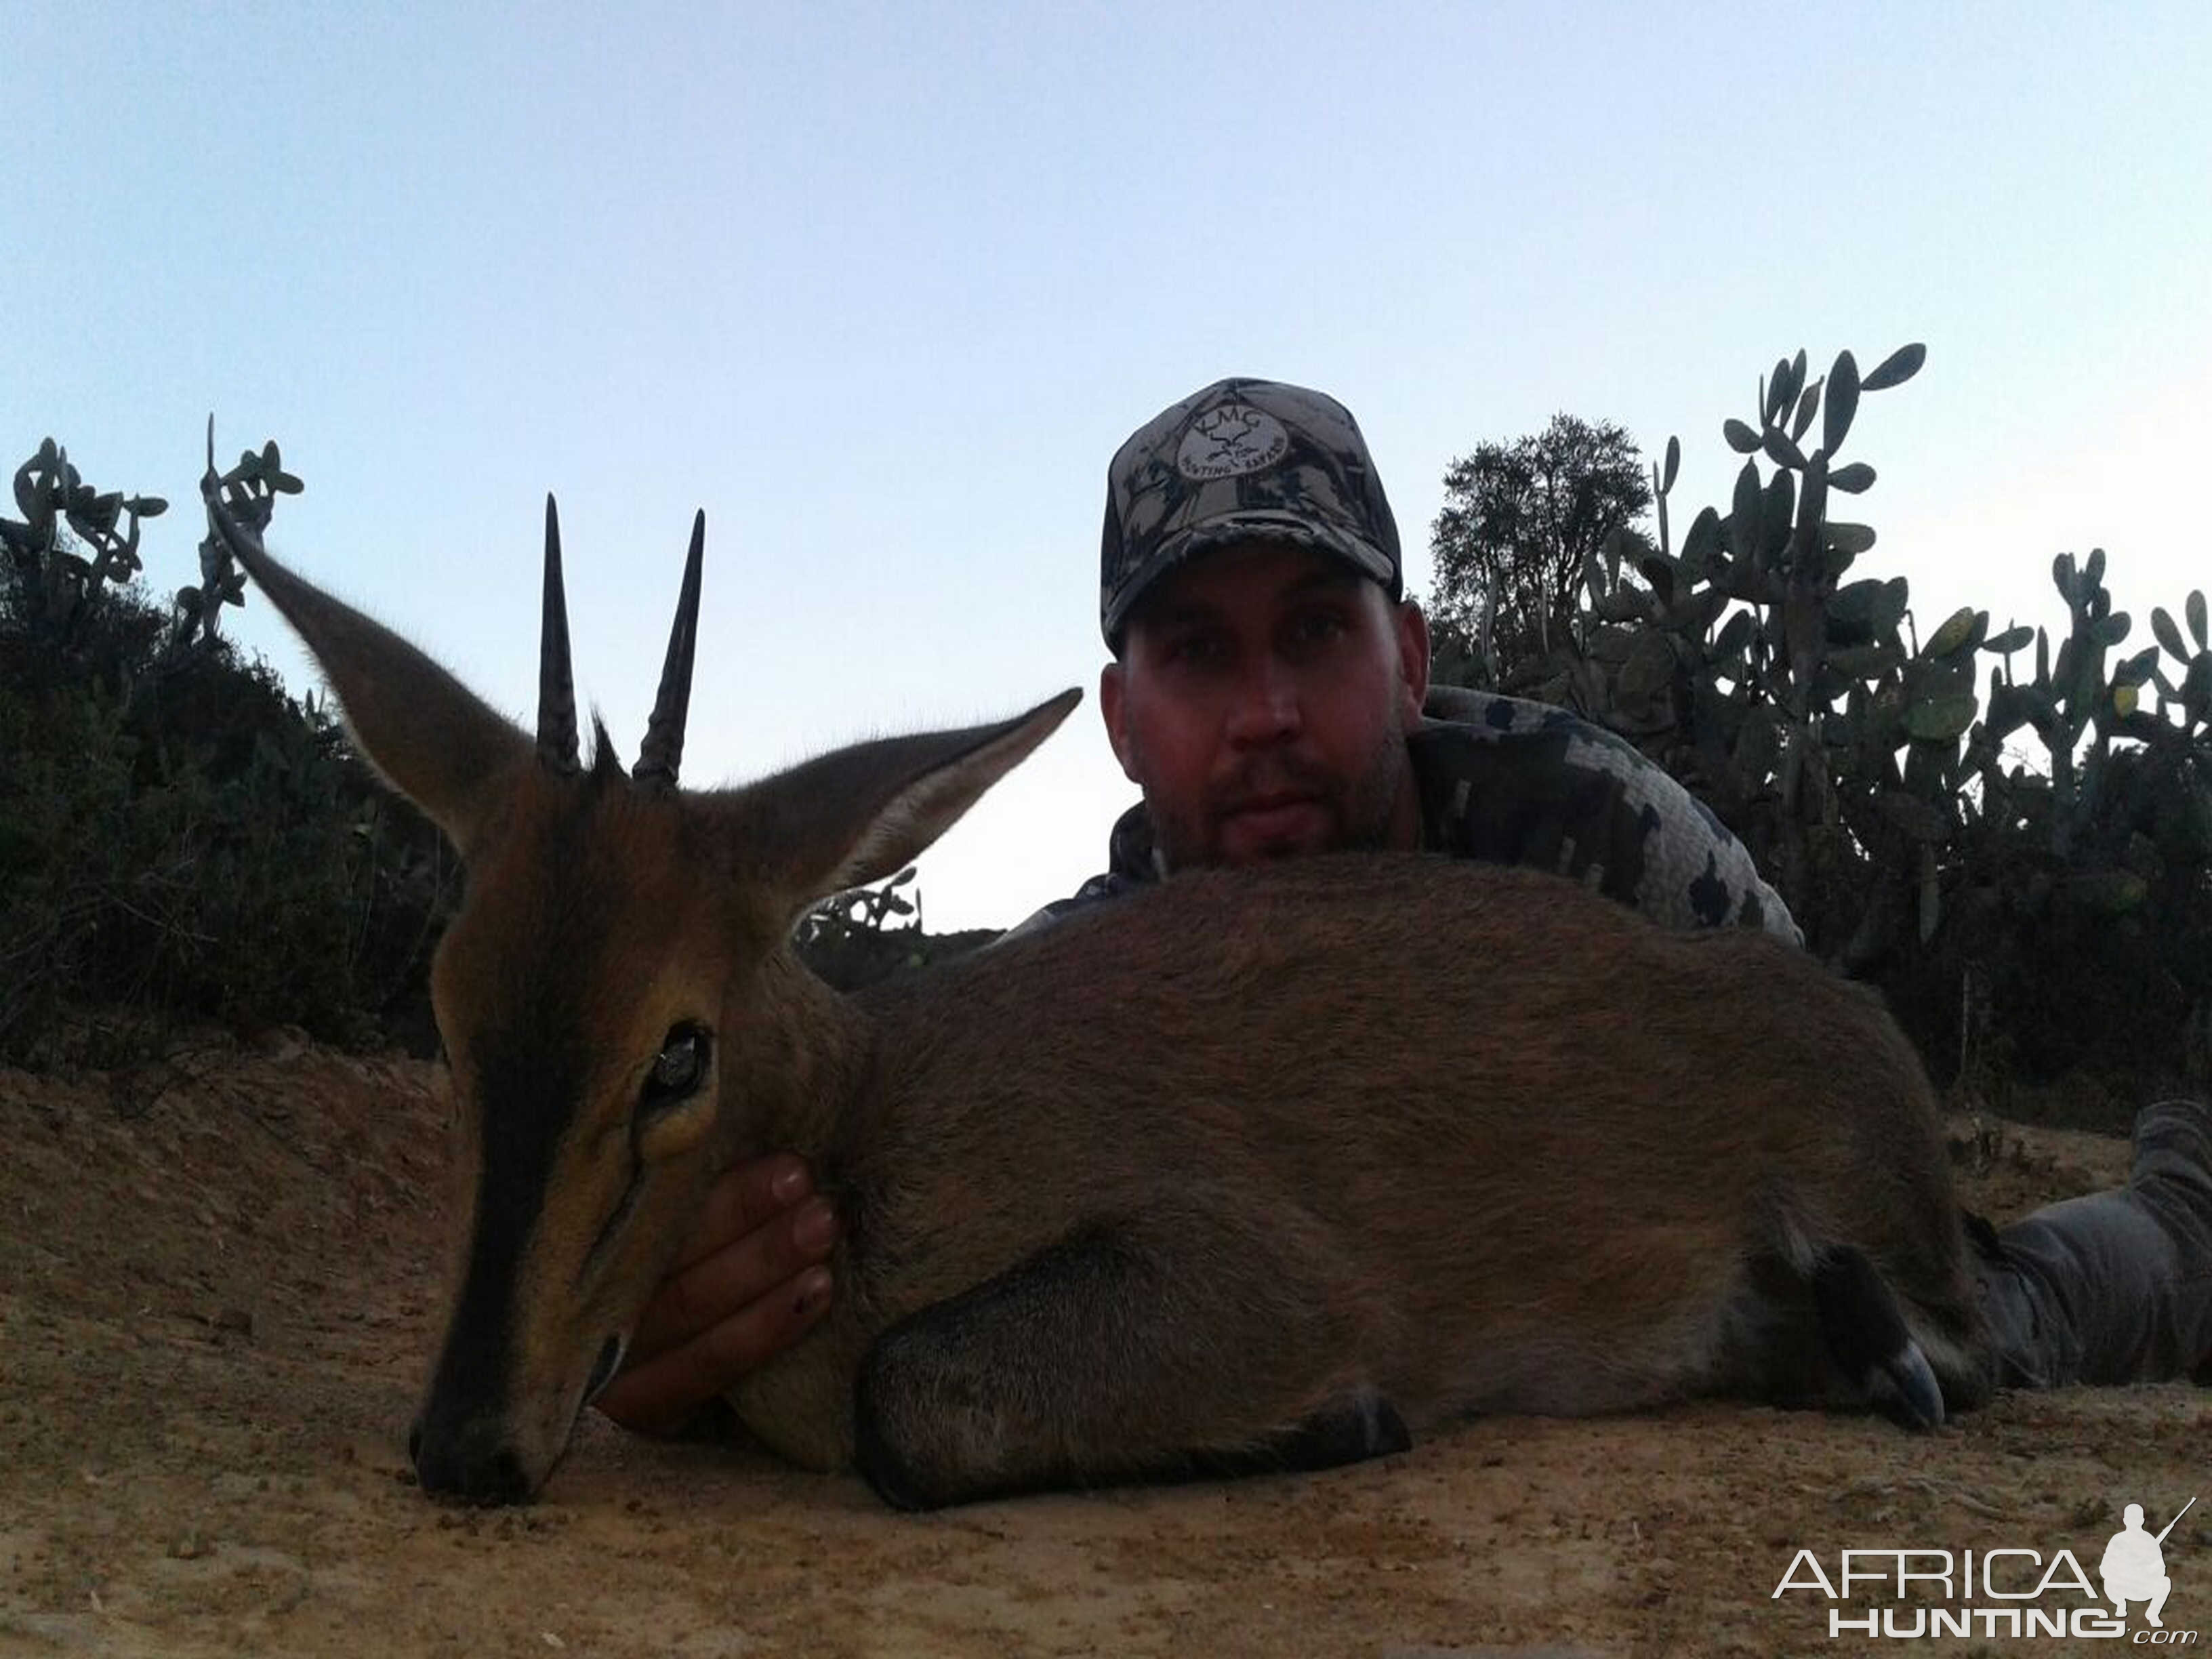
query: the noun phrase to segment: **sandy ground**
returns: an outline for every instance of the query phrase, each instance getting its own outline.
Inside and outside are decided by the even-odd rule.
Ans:
[[[2212,1629],[2212,1393],[2177,1387],[2014,1396],[1924,1438],[1872,1421],[1705,1404],[1625,1420],[1480,1420],[1397,1459],[1321,1475],[994,1504],[920,1519],[884,1512],[858,1482],[793,1473],[750,1447],[648,1444],[592,1418],[538,1504],[497,1513],[440,1507],[414,1488],[401,1445],[440,1315],[445,1102],[432,1069],[407,1060],[345,1059],[283,1038],[249,1051],[212,1043],[155,1067],[62,1080],[0,1074],[0,1653],[517,1655],[1176,1654],[1774,1654],[1837,1650],[1818,1594],[1770,1595],[1802,1546],[1835,1569],[1843,1547],[2071,1549],[2093,1571],[2125,1502],[2143,1502],[2157,1526],[2194,1491],[2208,1495],[2166,1540],[2172,1630]],[[2118,1178],[2124,1148],[2096,1137],[1986,1126],[1961,1138],[1971,1200],[2000,1217]],[[2080,1650],[2002,1638],[1909,1644],[1913,1651]]]

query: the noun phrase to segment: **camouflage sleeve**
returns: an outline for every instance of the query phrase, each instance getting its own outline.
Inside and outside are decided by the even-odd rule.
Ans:
[[[1050,902],[987,944],[988,949],[1045,929],[1067,915],[1117,897],[1141,884],[1110,871],[1091,878],[1075,893],[1065,898]]]
[[[1661,767],[1623,740],[1552,706],[1460,688],[1434,688],[1425,708],[1429,719],[1407,743],[1421,797],[1423,847],[1454,856],[1546,869],[1582,882],[1667,926],[1686,928],[1733,925],[1758,927],[1800,946],[1803,938],[1778,894],[1761,878],[1747,851],[1708,809]],[[1024,936],[1073,911],[1137,890],[1159,878],[1148,823],[1140,804],[1122,815],[1109,840],[1110,868],[1066,898],[1048,904],[994,941]]]
[[[1121,813],[1109,836],[1109,869],[1090,878],[1071,896],[1049,902],[989,943],[994,945],[1042,930],[1065,915],[1155,884],[1163,875],[1156,854],[1150,821],[1141,800]]]
[[[1430,720],[1408,742],[1421,792],[1424,845],[1453,855],[1543,868],[1575,878],[1671,927],[1753,926],[1802,945],[1803,938],[1781,898],[1760,876],[1747,849],[1708,809],[1661,767],[1620,738],[1554,707],[1459,688],[1436,688],[1425,708]]]

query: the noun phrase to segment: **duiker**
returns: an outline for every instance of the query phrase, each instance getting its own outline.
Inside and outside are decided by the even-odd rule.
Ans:
[[[1563,879],[1414,856],[1328,856],[1260,871],[1201,872],[859,997],[836,995],[795,960],[787,937],[811,903],[907,864],[1066,717],[1073,690],[1005,724],[859,744],[738,789],[678,789],[704,526],[696,525],[660,695],[636,770],[579,756],[556,523],[548,501],[539,725],[533,740],[401,639],[290,574],[210,486],[208,501],[233,550],[319,659],[363,752],[443,829],[467,863],[467,900],[437,952],[433,992],[474,1165],[471,1243],[415,1436],[425,1490],[492,1502],[526,1499],[544,1483],[720,1171],[738,1158],[785,1148],[809,1158],[846,1219],[832,1310],[804,1340],[733,1390],[735,1412],[763,1442],[805,1466],[858,1469],[893,1504],[925,1507],[1038,1487],[1337,1462],[1389,1451],[1464,1413],[1593,1413],[1710,1393],[1879,1409],[1921,1427],[1986,1393],[1990,1366],[1929,1088],[1910,1047],[1871,996],[1759,933],[1671,933]]]

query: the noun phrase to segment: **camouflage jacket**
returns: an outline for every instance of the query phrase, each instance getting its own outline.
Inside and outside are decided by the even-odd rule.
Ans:
[[[1576,879],[1671,927],[1757,926],[1796,945],[1803,939],[1781,898],[1760,877],[1747,851],[1711,812],[1666,771],[1625,741],[1555,707],[1462,688],[1433,688],[1421,727],[1408,737],[1408,750],[1421,796],[1421,848],[1461,857],[1547,869]],[[1067,913],[1162,879],[1148,817],[1141,802],[1122,815],[1110,833],[1109,870],[1026,920],[1005,937],[1028,933]]]

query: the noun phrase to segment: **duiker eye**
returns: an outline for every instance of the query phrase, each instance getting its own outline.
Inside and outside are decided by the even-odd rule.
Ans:
[[[709,1036],[699,1027],[686,1024],[672,1027],[649,1073],[642,1092],[641,1105],[649,1109],[676,1103],[696,1092],[705,1075],[710,1046]]]

